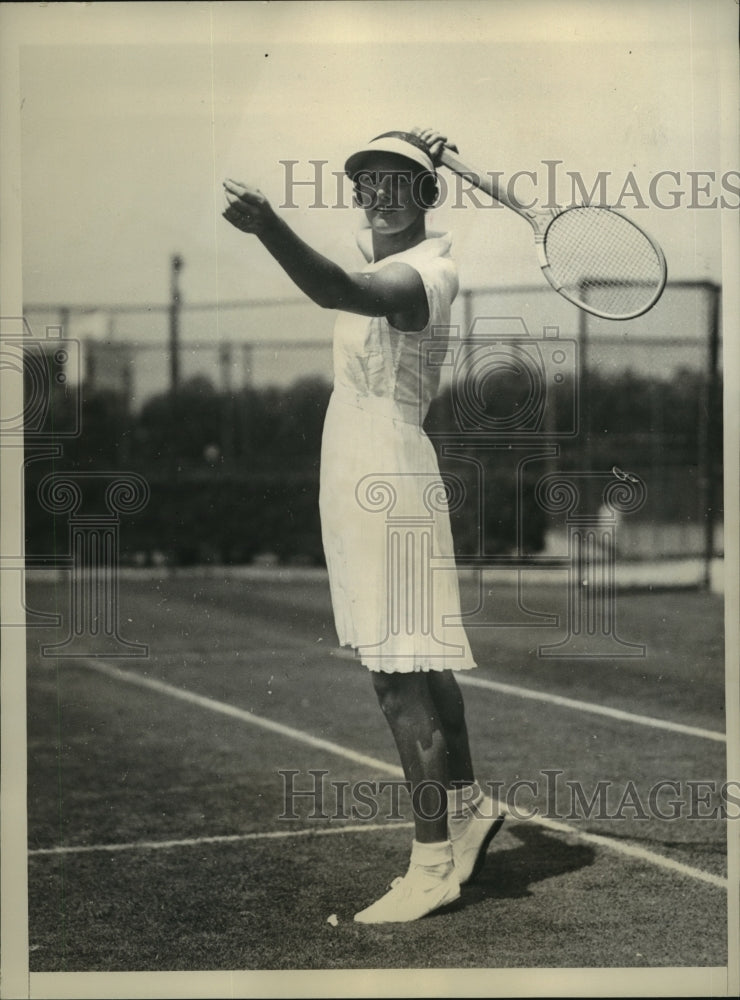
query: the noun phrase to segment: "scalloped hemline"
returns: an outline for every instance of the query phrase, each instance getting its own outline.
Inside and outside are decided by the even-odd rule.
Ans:
[[[342,648],[351,649],[357,660],[370,671],[376,673],[417,673],[440,672],[444,670],[450,670],[454,672],[461,672],[478,668],[478,664],[471,659],[455,658],[448,660],[442,657],[437,657],[416,662],[409,665],[409,657],[365,657],[358,648],[349,643],[342,643]]]

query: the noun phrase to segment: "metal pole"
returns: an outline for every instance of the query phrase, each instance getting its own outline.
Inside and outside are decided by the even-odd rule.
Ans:
[[[461,341],[464,345],[470,336],[473,323],[473,292],[469,288],[462,291],[463,303],[463,320],[464,330]],[[466,361],[463,371],[463,378],[467,379],[470,374],[470,359],[469,354],[465,353]]]
[[[183,258],[178,254],[172,254],[171,259],[170,284],[170,302],[169,317],[170,323],[169,338],[170,360],[170,402],[171,418],[176,421],[178,406],[178,393],[180,378],[180,358],[179,325],[181,301],[179,283],[179,275],[184,263]],[[178,565],[181,560],[181,551],[182,545],[176,524],[170,524],[168,528],[168,546],[173,565]],[[168,458],[170,487],[177,489],[179,462],[178,449],[174,447],[170,449]]]
[[[251,388],[254,381],[254,346],[248,343],[242,344],[242,388]]]
[[[170,386],[172,398],[176,398],[180,380],[179,357],[179,325],[181,301],[179,282],[179,274],[184,264],[182,256],[174,253],[171,258],[171,278],[170,289],[171,293],[170,314]]]
[[[579,310],[578,329],[580,372],[576,373],[580,384],[578,413],[580,422],[579,435],[582,443],[580,460],[576,464],[583,471],[589,472],[592,468],[591,419],[588,346],[588,316],[584,310]]]
[[[714,284],[710,288],[708,353],[707,388],[706,400],[707,406],[704,479],[705,483],[705,501],[704,588],[711,589],[711,571],[714,552],[714,535],[715,531],[717,494],[716,483],[716,455],[721,452],[721,441],[718,442],[719,434],[718,418],[719,406],[719,373],[718,368],[719,346],[719,316],[720,288]]]
[[[234,450],[233,446],[234,402],[232,383],[232,343],[223,340],[219,346],[219,357],[221,400],[221,448],[222,456],[227,460],[232,458]]]

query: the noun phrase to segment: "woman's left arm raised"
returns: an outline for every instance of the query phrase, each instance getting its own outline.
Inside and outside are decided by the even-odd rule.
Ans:
[[[391,262],[373,273],[356,273],[348,272],[315,250],[302,240],[274,210],[265,196],[259,190],[228,179],[224,186],[229,203],[222,216],[242,232],[255,235],[297,286],[319,306],[372,316],[422,316],[427,307],[426,295],[421,277],[415,269],[401,262]]]

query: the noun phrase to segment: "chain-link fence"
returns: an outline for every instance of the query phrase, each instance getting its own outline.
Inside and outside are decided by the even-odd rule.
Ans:
[[[32,392],[51,400],[27,441],[27,512],[29,552],[49,556],[54,526],[33,501],[40,481],[51,470],[33,441],[63,443],[54,468],[133,471],[147,478],[153,494],[147,509],[133,518],[121,558],[238,562],[271,557],[289,561],[321,562],[316,503],[321,425],[331,383],[331,315],[302,300],[137,306],[26,306],[26,317],[36,341],[55,344],[60,339],[73,347],[64,356],[64,397],[50,374]],[[449,349],[442,367],[441,392],[427,423],[440,452],[443,471],[452,475],[462,447],[472,453],[487,477],[485,523],[471,525],[471,511],[457,512],[455,530],[462,555],[483,548],[491,556],[528,558],[562,554],[566,526],[535,500],[536,482],[556,471],[602,474],[616,466],[645,483],[645,502],[619,524],[618,549],[624,559],[668,559],[692,555],[707,562],[722,553],[720,289],[709,282],[670,283],[658,305],[643,317],[627,322],[602,321],[577,310],[545,287],[464,290],[455,302]],[[79,407],[79,429],[64,438],[65,414],[73,405]],[[441,454],[451,434],[459,442],[456,456]]]

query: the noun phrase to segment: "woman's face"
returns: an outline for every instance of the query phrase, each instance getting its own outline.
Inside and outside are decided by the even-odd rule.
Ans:
[[[413,182],[413,169],[410,163],[392,154],[378,152],[369,156],[361,171],[355,178],[358,200],[373,231],[379,235],[392,235],[401,233],[413,225],[424,212],[423,208],[417,203],[418,191]]]

